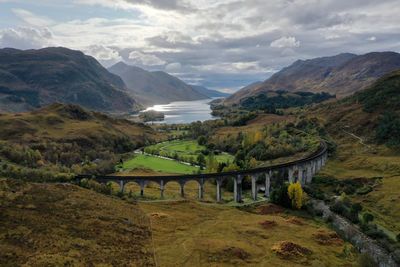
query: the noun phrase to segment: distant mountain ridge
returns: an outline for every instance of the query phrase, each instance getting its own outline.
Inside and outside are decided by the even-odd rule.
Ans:
[[[230,96],[230,94],[222,92],[216,90],[212,90],[207,88],[203,86],[193,85],[190,86],[200,93],[209,97],[209,98],[222,97],[226,97]]]
[[[122,62],[119,62],[109,68],[109,71],[121,77],[126,84],[131,95],[137,99],[142,103],[146,105],[161,104],[165,104],[176,101],[189,101],[209,98],[218,93],[217,91],[213,91],[205,88],[201,88],[187,84],[181,80],[165,72],[161,71],[150,72],[135,66],[128,65]]]
[[[26,111],[57,102],[71,104],[77,104],[92,110],[107,112],[129,112],[137,109],[139,105],[134,99],[127,94],[127,89],[121,78],[109,72],[92,57],[84,55],[82,52],[60,47],[53,47],[35,50],[0,49],[0,112],[15,112]]]
[[[339,97],[345,97],[363,89],[369,86],[378,79],[387,74],[395,70],[400,69],[400,54],[393,52],[374,52],[363,55],[357,55],[348,53],[340,54],[335,56],[318,58],[307,60],[299,60],[275,74],[263,83],[246,87],[240,90],[225,101],[226,104],[238,103],[245,98],[270,91],[283,90],[295,92],[303,91],[307,92],[327,92],[331,94],[335,94]]]

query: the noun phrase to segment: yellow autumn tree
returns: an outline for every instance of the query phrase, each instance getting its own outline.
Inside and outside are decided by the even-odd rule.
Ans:
[[[252,157],[249,162],[249,168],[256,168],[258,165],[258,161],[253,157]]]
[[[304,201],[303,200],[303,192],[304,194],[301,184],[298,182],[294,183],[291,183],[288,188],[288,193],[289,199],[290,199],[292,204],[292,208],[297,209],[301,209],[303,205]]]
[[[263,140],[263,133],[260,131],[256,131],[254,134],[254,143],[257,143]]]

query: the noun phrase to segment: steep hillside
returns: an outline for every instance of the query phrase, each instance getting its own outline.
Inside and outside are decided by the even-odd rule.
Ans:
[[[344,131],[349,131],[372,142],[393,145],[400,145],[400,75],[400,71],[395,71],[385,76],[377,81],[370,87],[340,101],[321,105],[311,110],[313,114],[321,116],[326,120],[328,129],[334,134],[339,134]]]
[[[0,165],[3,165],[0,171],[0,176],[8,177],[23,178],[30,180],[43,180],[56,179],[61,172],[63,179],[74,173],[109,173],[114,171],[114,166],[119,160],[121,154],[130,152],[150,141],[158,139],[158,135],[148,126],[141,124],[136,124],[126,120],[112,118],[100,113],[90,112],[74,105],[54,104],[45,108],[27,113],[0,115]]]
[[[209,97],[200,93],[190,86],[179,79],[162,71],[150,72],[134,66],[130,66],[122,62],[121,62],[109,68],[109,71],[121,77],[126,84],[131,95],[138,99],[142,103],[146,105],[159,104],[166,104],[175,101],[185,101],[205,99]]]
[[[155,266],[151,241],[151,231],[148,218],[137,205],[129,203],[68,184],[40,184],[26,183],[21,181],[0,179],[0,266],[7,266]]]
[[[244,88],[227,99],[226,104],[239,103],[241,99],[272,90],[277,90],[319,92],[326,92],[342,97],[350,95],[369,86],[379,78],[395,70],[400,69],[400,54],[392,52],[376,52],[358,56],[353,54],[340,54],[336,56],[319,58],[307,60],[298,60],[290,66],[283,69],[261,84]]]
[[[126,93],[126,87],[123,81],[117,76],[110,73],[93,58],[85,55],[81,52],[59,47],[60,48],[48,48],[37,50],[0,49],[0,111],[20,112],[29,110],[56,102],[77,104],[92,110],[111,112],[128,112],[137,108],[137,102]]]

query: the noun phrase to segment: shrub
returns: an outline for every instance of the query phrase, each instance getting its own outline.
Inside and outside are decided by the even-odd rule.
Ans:
[[[356,194],[361,195],[365,195],[371,192],[372,190],[373,192],[373,188],[370,186],[363,186],[363,187],[356,190]]]
[[[364,213],[363,216],[363,222],[367,224],[370,222],[372,222],[374,220],[374,216],[372,214],[368,213]]]
[[[280,186],[273,190],[272,189],[270,200],[271,198],[271,202],[282,206],[285,207],[290,208],[291,206],[291,200],[289,199],[288,192],[288,185],[289,184],[285,183]]]
[[[197,141],[199,145],[206,145],[207,141],[207,138],[206,137],[202,135],[202,136],[199,137]]]

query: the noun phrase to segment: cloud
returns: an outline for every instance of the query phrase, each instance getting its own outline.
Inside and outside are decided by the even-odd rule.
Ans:
[[[237,88],[258,80],[265,80],[274,72],[298,60],[349,52],[360,54],[375,51],[391,50],[400,52],[400,7],[397,0],[356,0],[348,1],[326,0],[151,0],[60,0],[61,4],[48,0],[36,0],[35,5],[39,5],[43,8],[36,14],[31,11],[32,5],[18,0],[18,9],[11,10],[9,5],[0,4],[1,18],[8,27],[14,24],[13,29],[0,29],[0,45],[35,48],[51,45],[59,45],[82,50],[98,58],[103,65],[116,60],[123,60],[129,63],[139,65],[150,70],[164,70],[178,74],[183,80],[192,81],[214,88]],[[45,28],[49,28],[50,38],[43,33]],[[22,26],[30,30],[23,34],[20,28]],[[3,10],[8,13],[3,19]]]
[[[282,37],[278,39],[271,42],[270,46],[276,48],[295,48],[300,47],[300,41],[297,41],[295,37]]]
[[[11,28],[0,30],[0,47],[10,47],[19,49],[23,49],[42,48],[46,46],[51,46],[53,43],[53,35],[50,30],[46,28],[42,29],[38,29],[26,27],[20,27],[15,29]]]
[[[166,63],[165,61],[161,59],[154,55],[148,54],[143,53],[138,51],[132,51],[129,55],[129,59],[133,64],[137,64],[147,66],[154,66],[165,65]]]
[[[41,27],[45,27],[49,26],[54,23],[54,21],[48,18],[43,16],[39,16],[27,10],[23,9],[14,8],[12,11],[16,16],[28,24],[32,26]]]
[[[165,66],[165,70],[170,73],[179,73],[177,72],[181,71],[182,65],[180,63],[176,62],[175,63],[171,63]]]
[[[148,6],[156,9],[167,10],[187,11],[191,9],[187,2],[178,0],[74,0],[74,3],[80,4],[91,5],[101,5],[106,7],[110,7],[120,9],[133,9],[139,6]]]
[[[84,49],[85,53],[94,57],[98,60],[104,65],[106,66],[110,66],[114,64],[123,60],[118,51],[109,47],[107,47],[103,45],[92,45]]]

